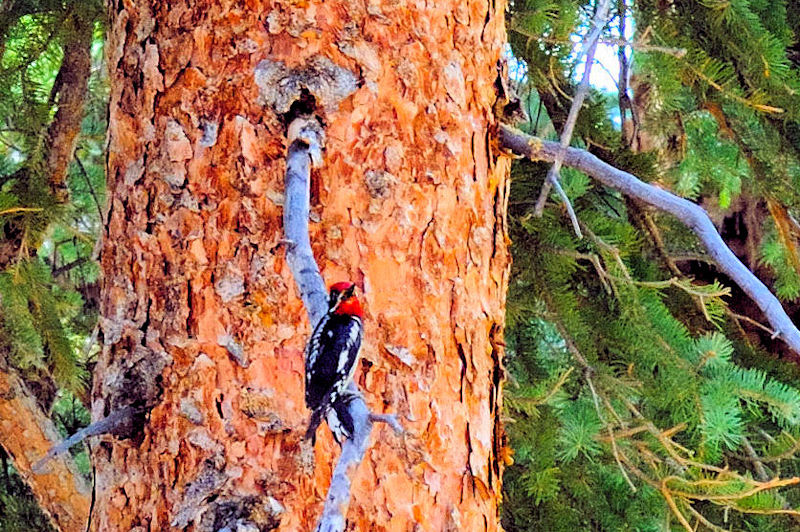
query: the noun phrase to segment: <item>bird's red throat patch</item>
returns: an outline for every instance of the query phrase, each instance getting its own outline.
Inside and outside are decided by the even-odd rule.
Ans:
[[[363,311],[359,299],[355,296],[351,296],[351,297],[341,302],[333,313],[340,315],[352,315],[363,319]]]

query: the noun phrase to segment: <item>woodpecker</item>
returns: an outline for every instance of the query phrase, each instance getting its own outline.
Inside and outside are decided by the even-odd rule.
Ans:
[[[354,393],[347,388],[353,376],[359,355],[363,328],[362,322],[363,314],[360,302],[355,293],[355,285],[350,282],[339,282],[332,285],[329,290],[329,309],[317,325],[306,347],[305,399],[306,405],[312,412],[306,438],[315,442],[316,431],[323,418],[326,418],[335,438],[340,445],[351,436],[354,429],[353,421],[346,408]]]

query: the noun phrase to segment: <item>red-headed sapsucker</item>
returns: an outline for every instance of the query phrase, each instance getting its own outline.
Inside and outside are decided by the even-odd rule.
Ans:
[[[359,301],[355,293],[355,284],[348,282],[340,282],[331,286],[329,292],[329,309],[317,325],[306,347],[305,400],[307,407],[313,411],[306,436],[314,442],[317,428],[325,417],[336,440],[340,445],[351,436],[354,429],[353,421],[347,409],[348,396],[352,394],[348,387],[354,373],[359,354],[363,328],[362,324],[363,312]]]

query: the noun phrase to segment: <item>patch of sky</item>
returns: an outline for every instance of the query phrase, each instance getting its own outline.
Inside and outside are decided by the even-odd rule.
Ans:
[[[621,43],[633,43],[634,27],[634,21],[628,8],[625,23],[625,35],[621,37],[618,22],[612,19],[598,42],[590,79],[591,86],[596,90],[604,93],[609,101],[617,102],[619,89],[618,80],[620,73],[619,48]],[[504,55],[508,63],[509,78],[522,96],[528,92],[527,83],[527,66],[525,61],[514,56],[509,45],[506,45]],[[580,59],[572,74],[573,79],[576,84],[580,83],[585,66],[585,52],[583,48],[583,39],[589,28],[590,21],[588,19],[576,29],[579,30],[570,36],[570,40],[573,44],[572,57]],[[617,129],[621,127],[619,107],[615,105],[609,105],[609,117]],[[635,58],[630,44],[625,44],[624,50],[629,62],[628,77],[635,69]],[[531,102],[532,98],[528,97],[526,101]],[[530,120],[534,121],[536,117],[532,116]],[[629,97],[633,97],[629,89]]]

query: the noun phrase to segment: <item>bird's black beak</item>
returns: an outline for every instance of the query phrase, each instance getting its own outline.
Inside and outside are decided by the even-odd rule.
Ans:
[[[355,291],[355,284],[351,284],[351,285],[345,292],[342,299],[346,300],[353,296]]]

